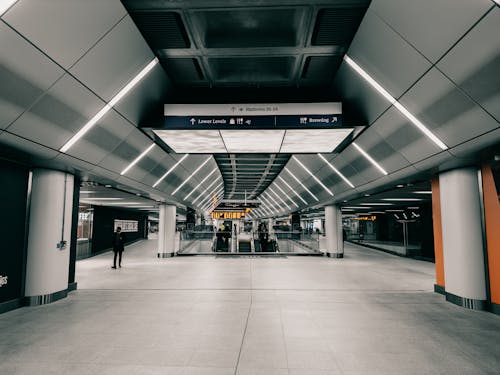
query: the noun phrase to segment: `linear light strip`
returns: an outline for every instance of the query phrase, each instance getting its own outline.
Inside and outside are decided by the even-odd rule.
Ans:
[[[208,195],[199,202],[198,206],[202,207],[206,204],[207,200],[207,199],[211,198],[213,194],[217,191],[223,186],[223,182],[222,182],[216,186]]]
[[[207,180],[210,176],[218,170],[218,168],[214,168],[205,178],[203,178],[201,182],[194,188],[192,190],[184,199],[185,200],[195,191]]]
[[[291,209],[291,208],[277,193],[269,186],[268,189],[283,203],[290,211]]]
[[[217,178],[209,184],[209,186],[202,191],[198,196],[198,197],[191,202],[193,204],[209,190],[216,182],[220,180],[221,176],[217,176]]]
[[[354,142],[352,142],[352,145],[368,160],[378,169],[385,175],[388,175],[388,172],[379,164],[369,155],[359,146]]]
[[[294,193],[303,203],[307,205],[308,204],[307,201],[302,198],[287,182],[280,176],[277,177],[290,189],[290,190],[294,192]]]
[[[267,211],[268,213],[272,215],[274,211],[274,210],[271,204],[265,198],[262,194],[258,197],[260,197],[263,210]]]
[[[344,60],[363,78],[394,106],[406,117],[420,130],[439,147],[444,150],[448,149],[448,146],[443,142],[435,135],[420,121],[412,114],[398,101],[363,69],[353,60],[348,56],[344,54]]]
[[[319,201],[319,199],[303,184],[289,169],[285,167],[285,169],[292,177],[298,183],[313,197],[316,201]]]
[[[267,198],[271,201],[274,202],[275,206],[276,207],[278,208],[277,211],[278,212],[283,210],[284,211],[285,209],[279,205],[279,203],[275,200],[271,194],[266,191],[264,194],[267,194]],[[287,207],[289,207],[288,205]]]
[[[292,158],[311,176],[326,192],[332,196],[335,194],[328,188],[311,172],[297,157],[293,156]]]
[[[355,187],[341,172],[337,169],[324,157],[319,152],[317,155],[335,172],[352,188],[356,188]]]
[[[180,189],[196,174],[205,164],[209,162],[212,157],[212,155],[205,160],[205,161],[185,180],[171,193],[171,195],[175,195],[179,190]]]
[[[265,194],[261,194],[261,198],[264,200],[267,205],[267,206],[271,212],[272,213],[276,213],[282,210],[281,209],[281,208],[275,201],[273,205],[273,202],[267,197],[263,195]]]
[[[155,187],[172,172],[184,159],[186,159],[189,154],[186,154],[178,161],[163,175],[158,179],[152,187],[154,188]]]
[[[277,181],[274,181],[274,185],[281,191],[283,195],[287,197],[289,201],[290,200],[298,209],[299,205],[292,199],[291,198],[276,182]]]
[[[1,16],[18,0],[0,0],[0,16]]]
[[[95,115],[72,137],[61,147],[59,151],[64,153],[78,141],[82,137],[115,105],[155,66],[158,62],[158,59],[155,57],[147,66],[142,69],[137,76],[136,76],[117,94]]]
[[[148,154],[155,145],[155,143],[153,143],[126,167],[120,174],[120,175],[124,175],[126,173],[137,163],[145,156]]]
[[[214,205],[213,199],[215,195],[215,203],[219,203],[218,202],[220,198],[221,194],[223,194],[223,188],[218,189],[220,190],[216,190],[213,192],[213,196],[212,194],[210,195],[208,200],[205,204],[202,209],[202,211],[207,210],[213,203]]]

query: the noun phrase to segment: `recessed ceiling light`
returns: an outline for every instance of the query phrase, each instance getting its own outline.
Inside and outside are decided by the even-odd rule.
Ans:
[[[369,194],[364,194],[365,197],[369,197],[371,195]]]
[[[185,196],[184,200],[185,200],[195,191],[207,180],[210,176],[218,170],[218,168],[216,167],[205,177],[202,180],[197,186],[193,188],[189,194]]]
[[[321,182],[305,165],[304,165],[295,155],[291,157],[309,174],[325,191],[332,196],[335,194]]]
[[[351,187],[353,188],[355,187],[341,172],[337,169],[325,158],[319,152],[317,155],[335,172]]]
[[[285,166],[285,171],[290,174],[295,181],[305,190],[317,201],[319,201],[319,199],[303,184],[290,170],[286,167]]]
[[[275,182],[277,181],[274,181],[274,185],[281,191],[283,195],[287,197],[289,201],[290,200],[298,209],[299,205],[295,203],[295,200],[294,202],[288,194],[286,194],[286,192]]]
[[[360,205],[365,206],[389,206],[394,204],[392,203],[360,203]]]
[[[216,182],[220,180],[221,176],[219,175],[212,183],[199,194],[197,198],[192,201],[191,204],[193,204],[207,192]],[[224,183],[222,182],[220,185],[221,185]]]
[[[420,130],[441,149],[445,150],[449,148],[421,122],[412,114],[399,102],[391,95],[363,69],[354,61],[348,56],[344,54],[344,60],[362,77],[407,118]]]
[[[294,192],[294,193],[303,203],[307,205],[308,203],[285,181],[281,176],[278,176],[278,177],[290,190]]]
[[[171,194],[171,195],[175,195],[175,193],[185,185],[200,169],[207,163],[211,160],[212,156],[209,156],[195,171],[191,173],[189,177],[182,182]]]
[[[404,212],[404,210],[396,209],[388,209],[384,211],[388,212]]]
[[[107,188],[111,188],[113,186],[108,184],[104,186]]]
[[[106,201],[119,200],[123,200],[123,198],[100,198],[94,197],[96,198],[89,198],[85,200],[100,201]]]
[[[405,186],[401,184],[399,184],[395,187],[399,188],[403,188]]]
[[[416,198],[384,198],[380,200],[387,201],[401,202],[412,201],[422,201],[422,199]]]
[[[126,173],[137,163],[145,156],[147,155],[155,145],[154,142],[135,159],[120,173],[120,175],[124,175]]]
[[[283,203],[290,211],[291,209],[291,208],[277,193],[270,187],[267,188]]]
[[[431,195],[432,193],[432,191],[413,191],[414,194],[426,194]]]
[[[184,159],[186,159],[189,154],[186,154],[178,161],[163,175],[154,183],[152,187],[154,188],[164,179],[181,163]]]
[[[378,169],[385,175],[388,175],[388,172],[379,164],[367,153],[359,146],[354,142],[352,142],[352,145],[369,161]]]
[[[1,16],[18,0],[0,0],[0,16]]]

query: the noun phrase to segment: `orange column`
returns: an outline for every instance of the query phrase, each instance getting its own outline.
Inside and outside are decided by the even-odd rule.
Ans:
[[[485,222],[488,262],[491,302],[500,306],[500,203],[493,176],[491,166],[486,165],[482,167],[483,192],[484,200]]]
[[[436,276],[436,280],[435,291],[442,293],[444,293],[445,285],[444,271],[443,248],[442,237],[441,214],[439,183],[439,178],[435,177],[432,181],[432,209],[433,223],[434,245],[435,258]]]

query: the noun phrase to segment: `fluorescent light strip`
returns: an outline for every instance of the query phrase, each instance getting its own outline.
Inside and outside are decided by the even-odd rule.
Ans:
[[[380,165],[369,155],[359,146],[354,142],[352,142],[352,145],[368,160],[378,169],[385,175],[388,175],[388,172]]]
[[[193,204],[209,190],[216,182],[220,180],[221,176],[217,176],[217,178],[211,183],[210,184],[207,188],[200,193],[196,199],[191,202]]]
[[[278,177],[290,190],[294,192],[294,193],[303,203],[307,205],[308,203],[285,181],[281,176],[278,176]]]
[[[387,201],[401,202],[412,201],[422,201],[422,199],[418,198],[384,198],[380,200]]]
[[[263,199],[260,199],[260,204],[261,204],[259,208],[259,210],[265,214],[269,213],[270,212],[269,209]]]
[[[208,195],[208,196],[203,199],[199,202],[198,206],[202,206],[201,207],[205,205],[207,201],[207,199],[210,199],[216,191],[217,191],[223,186],[223,182],[222,182],[214,188]]]
[[[211,155],[192,173],[191,174],[188,178],[171,193],[171,195],[175,195],[175,193],[185,185],[200,169],[212,158],[212,155]]]
[[[124,175],[126,173],[137,163],[155,146],[155,143],[153,143],[126,167],[120,174],[120,175]]]
[[[338,175],[352,188],[356,188],[355,187],[341,172],[337,169],[322,155],[318,153],[317,155]]]
[[[262,208],[272,215],[275,211],[277,212],[270,202],[262,194],[259,196],[261,200]]]
[[[292,200],[290,196],[286,193],[285,192],[276,182],[277,181],[274,181],[274,185],[287,197],[298,209],[299,206],[296,202]]]
[[[322,186],[325,191],[326,191],[332,196],[335,194],[328,188],[311,172],[297,157],[293,156],[292,157],[295,161],[299,163],[299,164],[315,181],[321,186]]]
[[[218,168],[214,168],[205,178],[203,178],[201,182],[194,188],[192,190],[184,199],[185,200],[195,191],[207,180],[210,176],[218,170]]]
[[[319,199],[303,184],[289,169],[285,167],[285,169],[295,180],[298,183],[313,197],[316,201],[319,201]]]
[[[0,16],[1,16],[18,0],[0,0]]]
[[[264,192],[263,194],[261,194],[262,199],[265,201],[268,206],[267,206],[272,213],[276,213],[282,210],[281,208],[276,201],[272,200],[268,197],[264,196]]]
[[[207,210],[213,203],[214,205],[213,199],[215,195],[215,203],[217,203],[218,202],[220,197],[223,192],[223,188],[222,187],[217,190],[214,190],[211,195],[207,198],[209,198],[204,204],[202,211]]]
[[[269,192],[265,191],[264,194],[267,194],[267,198],[275,204],[274,206],[278,208],[277,211],[278,212],[286,209],[282,208],[279,204]],[[290,209],[290,208],[287,204],[286,206]]]
[[[158,179],[152,187],[154,188],[164,179],[181,163],[184,159],[186,159],[189,154],[186,154],[178,161],[162,176]]]
[[[406,117],[420,130],[439,147],[443,150],[449,149],[447,148],[449,147],[445,144],[436,136],[421,122],[412,114],[399,102],[391,95],[363,69],[354,61],[348,56],[344,54],[344,60],[362,77],[373,87],[385,98],[393,105]]]
[[[277,193],[269,186],[268,189],[283,203],[290,211],[291,209],[291,208]]]
[[[418,194],[426,194],[431,195],[432,193],[432,191],[414,191],[411,193]]]
[[[71,147],[97,123],[113,106],[117,104],[119,100],[123,98],[158,62],[158,60],[156,57],[136,76],[117,94],[93,117],[65,144],[61,147],[59,151],[64,153]]]
[[[361,206],[384,206],[393,205],[392,203],[360,203]]]

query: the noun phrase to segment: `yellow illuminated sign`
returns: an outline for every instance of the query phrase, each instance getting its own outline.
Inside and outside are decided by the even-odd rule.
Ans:
[[[244,218],[245,214],[245,212],[212,212],[211,214],[211,218],[214,219],[240,219]]]
[[[376,216],[360,216],[362,217],[353,218],[353,220],[368,221],[374,221],[376,220]]]

